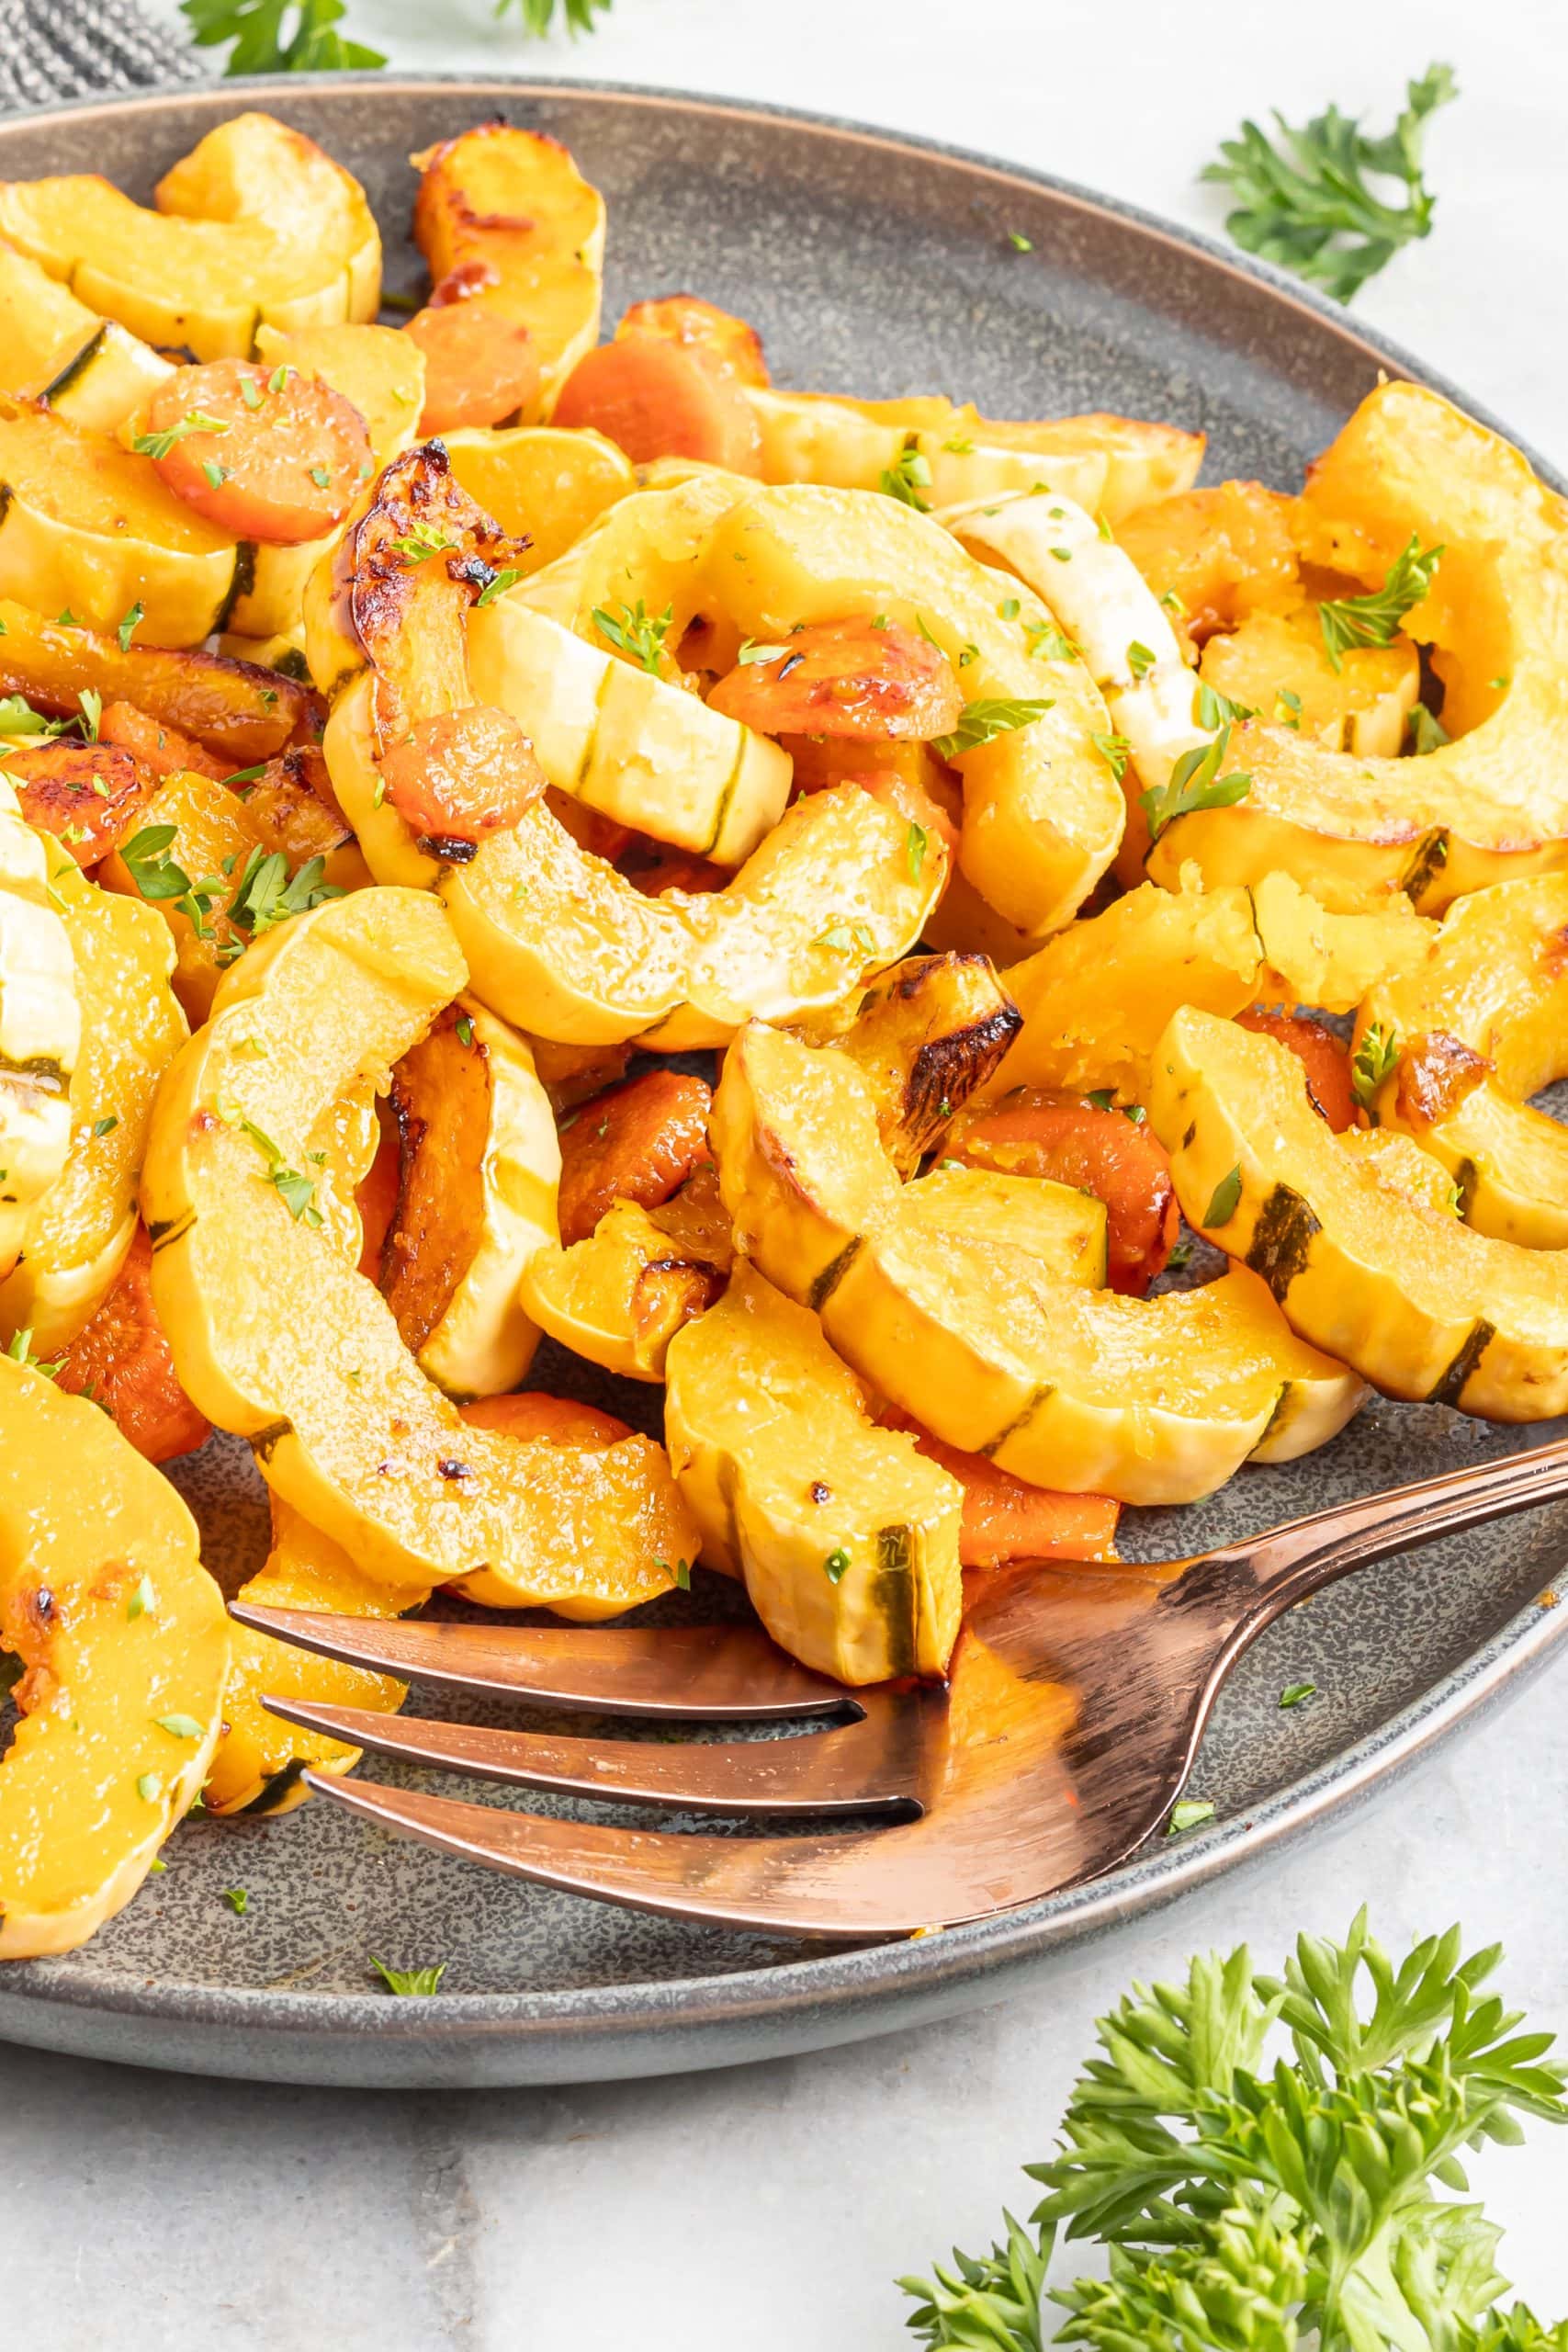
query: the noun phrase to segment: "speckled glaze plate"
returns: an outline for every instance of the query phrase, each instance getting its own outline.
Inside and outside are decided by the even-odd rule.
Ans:
[[[1525,1680],[1568,1635],[1548,1589],[1568,1556],[1568,1509],[1560,1508],[1365,1571],[1272,1627],[1244,1662],[1220,1705],[1192,1785],[1216,1804],[1215,1824],[1062,1897],[938,1937],[844,1952],[727,1934],[613,1909],[481,1872],[316,1805],[277,1821],[188,1822],[170,1845],[167,1871],[82,1952],[0,1973],[0,2036],[62,2051],[208,2074],[372,2086],[500,2085],[656,2074],[827,2046],[1003,1996],[1039,1973],[1060,1950],[1267,1854],[1396,1781],[1433,1747]],[[367,184],[388,241],[388,284],[417,286],[419,260],[406,242],[412,150],[496,113],[564,139],[609,200],[608,319],[637,296],[692,288],[758,322],[780,382],[887,396],[942,389],[1010,416],[1105,408],[1172,420],[1209,434],[1209,474],[1292,483],[1378,374],[1426,372],[1284,281],[1157,222],[1019,169],[834,123],[663,95],[567,84],[307,77],[73,107],[0,122],[0,176],[96,170],[143,198],[166,164],[240,105],[262,103],[317,138]],[[1128,1512],[1123,1544],[1130,1557],[1186,1552],[1358,1494],[1511,1448],[1527,1433],[1493,1430],[1446,1411],[1374,1402],[1326,1453],[1288,1468],[1247,1470],[1212,1504],[1183,1513]],[[242,1447],[220,1441],[180,1470],[217,1571],[231,1580],[260,1562],[266,1526],[262,1492]],[[444,1991],[432,2000],[392,2000],[371,1973],[371,1953],[400,1967],[446,1962]],[[580,1363],[545,1353],[536,1381],[604,1398],[608,1383]],[[729,1589],[702,1576],[683,1611],[734,1607]],[[656,1390],[604,1399],[648,1427]],[[1280,1688],[1303,1679],[1318,1686],[1312,1703],[1281,1712]],[[237,1884],[250,1896],[242,1919],[220,1898]]]

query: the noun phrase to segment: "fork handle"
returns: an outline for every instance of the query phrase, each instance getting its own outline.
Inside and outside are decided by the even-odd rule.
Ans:
[[[1541,1506],[1568,1493],[1568,1438],[1474,1466],[1438,1476],[1288,1523],[1254,1541],[1213,1555],[1239,1603],[1247,1639],[1284,1610],[1351,1570],[1381,1558],[1427,1544],[1461,1529]]]

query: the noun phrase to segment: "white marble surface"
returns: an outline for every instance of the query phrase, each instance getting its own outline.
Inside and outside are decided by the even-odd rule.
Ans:
[[[1045,2150],[1096,2015],[1132,1975],[1173,1971],[1194,1947],[1247,1939],[1271,1961],[1301,1926],[1337,1932],[1364,1896],[1390,1945],[1459,1917],[1473,1940],[1506,1939],[1507,1991],[1537,2021],[1568,2034],[1568,1874],[1561,1832],[1568,1730],[1561,1671],[1348,1831],[1069,1960],[1035,1994],[952,2023],[813,2059],[627,2087],[467,2097],[360,2097],[203,2084],[0,2050],[0,2275],[6,2338],[51,2352],[160,2352],[177,2345],[261,2352],[556,2352],[597,2346],[669,2352],[890,2352],[907,2339],[890,2276],[990,2233],[1001,2203],[1028,2198],[1016,2165]],[[1429,356],[1562,461],[1568,454],[1560,224],[1568,197],[1568,51],[1560,0],[1501,0],[1484,12],[1453,0],[1322,0],[1308,13],[1269,3],[1077,0],[906,0],[896,9],[859,0],[626,0],[592,42],[530,47],[487,24],[483,1],[349,0],[355,26],[410,67],[502,67],[682,85],[816,107],[1001,152],[1211,227],[1217,209],[1190,174],[1243,113],[1327,101],[1386,109],[1405,75],[1439,55],[1455,62],[1466,95],[1434,132],[1439,229],[1362,298],[1361,314]],[[1509,2235],[1503,2263],[1544,2313],[1568,2312],[1567,2142],[1537,2130],[1524,2152],[1491,2157],[1477,2173]]]

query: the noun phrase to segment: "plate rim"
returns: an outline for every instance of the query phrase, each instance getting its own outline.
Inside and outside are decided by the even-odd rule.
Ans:
[[[559,2044],[579,2045],[593,2070],[475,2076],[474,2081],[580,2079],[727,2064],[895,2030],[1000,1993],[1054,1954],[1246,1868],[1379,1796],[1497,1702],[1517,1694],[1568,1638],[1568,1612],[1534,1599],[1514,1612],[1467,1657],[1382,1724],[1252,1809],[1170,1846],[1156,1842],[1101,1880],[931,1937],[862,1945],[722,1973],[519,1992],[443,1993],[406,2005],[374,1991],[310,1993],[249,1986],[46,1977],[47,1963],[18,1963],[0,1973],[0,2035],[43,2047],[88,2049],[82,2038],[38,2031],[47,2014],[131,2022],[152,2030],[133,2051],[95,2047],[89,2054],[204,2072],[200,2052],[174,2052],[175,2033],[204,2039],[219,2029],[254,2041],[257,2064],[217,2063],[223,2075],[273,2074],[267,2056],[369,2041],[400,2056],[450,2056],[455,2045],[502,2041],[526,2058]],[[1553,489],[1568,490],[1562,473],[1449,379],[1297,279],[1205,233],[1079,183],[936,138],[900,132],[818,111],[648,85],[570,76],[321,73],[171,83],[117,96],[96,95],[0,115],[0,155],[11,129],[98,114],[123,117],[267,96],[275,105],[296,90],[344,98],[470,91],[478,102],[601,98],[721,119],[761,120],[950,164],[1117,222],[1201,259],[1304,314],[1371,363],[1435,388],[1513,444]],[[320,2079],[280,2067],[276,2079]]]

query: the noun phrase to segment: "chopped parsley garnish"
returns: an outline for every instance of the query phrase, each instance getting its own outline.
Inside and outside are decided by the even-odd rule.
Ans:
[[[144,827],[121,846],[119,854],[141,898],[153,902],[171,901],[189,921],[200,938],[209,938],[214,934],[210,920],[213,906],[227,886],[221,876],[208,876],[196,883],[167,854],[179,831],[173,823]]]
[[[127,1620],[132,1622],[155,1606],[156,1595],[150,1576],[144,1573],[129,1599],[126,1612]]]
[[[197,1741],[204,1736],[204,1727],[195,1717],[183,1713],[175,1713],[154,1719],[157,1726],[171,1736],[185,1741]]]
[[[173,426],[158,433],[140,435],[133,437],[131,446],[134,452],[156,460],[165,458],[180,440],[196,433],[222,434],[231,429],[227,422],[197,411],[189,413]]]
[[[1025,253],[1033,251],[1033,242],[1028,236],[1015,230],[1009,230],[1008,234],[1009,243],[1015,251]]]
[[[1359,647],[1387,647],[1392,645],[1406,615],[1426,597],[1444,548],[1440,544],[1421,551],[1418,535],[1413,534],[1406,548],[1391,566],[1380,588],[1362,595],[1323,602],[1319,606],[1320,628],[1326,657],[1336,672],[1341,671],[1345,650]]]
[[[120,650],[128,653],[136,628],[145,616],[144,607],[139,599],[130,607],[117,626],[116,633]]]
[[[332,475],[330,468],[324,465],[316,465],[309,469],[310,479],[315,486],[323,491],[330,489],[332,481]]]
[[[1210,1821],[1214,1817],[1215,1806],[1213,1801],[1199,1799],[1186,1799],[1178,1802],[1171,1809],[1166,1835],[1172,1837],[1182,1835]]]
[[[1030,726],[1055,706],[1053,698],[978,699],[966,705],[953,733],[935,738],[933,748],[939,757],[948,762],[1000,736]]]
[[[818,934],[812,944],[840,953],[857,953],[863,960],[870,961],[876,953],[875,940],[867,924],[862,921],[840,918]]]
[[[463,1014],[458,1017],[455,1023],[455,1033],[460,1044],[466,1048],[471,1047],[474,1040],[474,1032],[472,1019],[468,1014]]]
[[[247,1912],[249,1897],[246,1890],[238,1886],[222,1890],[222,1900],[238,1917],[244,1917]]]
[[[850,1553],[843,1546],[839,1546],[829,1554],[824,1562],[824,1571],[829,1582],[836,1586],[848,1571],[852,1564]]]
[[[594,607],[591,617],[602,636],[619,652],[637,662],[650,675],[659,675],[665,639],[673,623],[673,605],[668,605],[661,616],[649,615],[642,598],[633,607],[623,601],[613,610]]]
[[[910,878],[917,882],[920,879],[929,846],[929,835],[926,829],[912,820],[908,828],[906,849]]]
[[[78,696],[81,713],[80,724],[85,740],[95,741],[98,740],[102,713],[102,695],[96,690],[89,688],[80,690]]]
[[[1157,658],[1152,650],[1140,641],[1134,639],[1127,646],[1126,656],[1128,667],[1135,682],[1141,682],[1156,665]]]
[[[278,1145],[255,1124],[220,1099],[214,1107],[224,1123],[245,1136],[269,1165],[262,1181],[275,1186],[295,1222],[319,1227],[325,1220],[314,1202],[314,1182],[288,1165]]]
[[[24,1327],[15,1332],[5,1351],[8,1359],[51,1380],[57,1377],[64,1361],[63,1357],[51,1362],[40,1360],[31,1352],[30,1345],[32,1335],[31,1327]]]
[[[1118,784],[1124,776],[1131,754],[1131,743],[1125,736],[1118,732],[1091,731],[1090,741],[1110,767]]]
[[[1279,1704],[1281,1710],[1294,1708],[1316,1695],[1316,1685],[1310,1681],[1299,1681],[1286,1686],[1280,1694]]]
[[[1156,842],[1172,820],[1193,812],[1233,806],[1247,797],[1251,787],[1251,775],[1242,771],[1220,774],[1229,745],[1231,727],[1227,720],[1210,744],[1192,747],[1175,763],[1168,784],[1144,791],[1138,797],[1148,820],[1151,842]]]
[[[137,1795],[144,1802],[155,1802],[162,1793],[163,1785],[162,1777],[154,1772],[146,1772],[138,1777],[136,1783]]]
[[[90,1132],[95,1138],[100,1138],[114,1131],[119,1124],[118,1114],[105,1114],[93,1122]]]
[[[1354,1050],[1351,1066],[1352,1091],[1361,1106],[1371,1112],[1377,1093],[1397,1066],[1401,1055],[1395,1031],[1382,1023],[1371,1023]]]
[[[371,1963],[383,1979],[391,1993],[401,1997],[431,1996],[436,1993],[446,1971],[447,1963],[405,1971],[396,1970],[372,1955]]]
[[[509,591],[523,575],[520,570],[509,567],[497,571],[480,593],[476,601],[479,605],[489,605]]]
[[[1439,719],[1423,704],[1416,703],[1406,715],[1405,738],[1407,749],[1415,755],[1425,755],[1433,752],[1452,740]]]
[[[932,476],[930,464],[914,440],[909,440],[890,467],[882,469],[877,488],[885,494],[920,512],[930,512],[929,502],[919,492],[931,487]]]
[[[788,646],[758,641],[748,638],[741,642],[738,656],[738,665],[750,666],[784,658],[791,650]]]
[[[393,541],[394,549],[412,566],[416,566],[436,555],[452,549],[457,543],[431,524],[417,521],[408,533]]]
[[[1214,731],[1222,726],[1244,721],[1258,716],[1255,709],[1233,699],[1206,682],[1199,681],[1197,700],[1197,722],[1205,729]],[[1299,697],[1293,697],[1299,711]]]
[[[245,406],[254,413],[261,408],[265,395],[262,390],[251,377],[241,379],[241,391]]]
[[[1222,1179],[1213,1191],[1202,1221],[1205,1227],[1215,1227],[1226,1225],[1235,1215],[1241,1198],[1242,1182],[1240,1168],[1238,1164]]]
[[[224,943],[219,961],[232,962],[247,944],[285,921],[343,894],[342,887],[323,880],[324,858],[321,854],[310,859],[290,879],[286,858],[281,852],[265,852],[258,843],[250,850],[227,911],[237,936]]]

